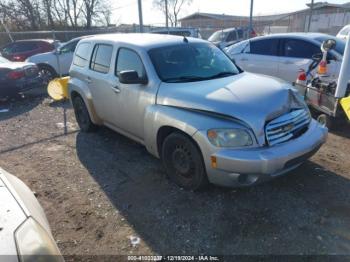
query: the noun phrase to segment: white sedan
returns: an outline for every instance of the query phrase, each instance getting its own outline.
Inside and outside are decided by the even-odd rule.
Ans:
[[[329,39],[333,39],[337,41],[335,49],[330,51],[328,55],[328,62],[329,74],[334,77],[338,76],[345,47],[345,41],[326,34],[314,33],[285,33],[259,37],[241,42],[224,49],[224,50],[236,64],[244,70],[250,72],[263,74],[277,77],[285,80],[289,82],[294,82],[298,75],[300,69],[307,70],[312,60],[313,55],[322,53],[320,48],[323,41]]]
[[[1,261],[55,261],[60,262],[64,260],[52,236],[48,222],[42,208],[32,192],[22,181],[0,168],[0,253]]]

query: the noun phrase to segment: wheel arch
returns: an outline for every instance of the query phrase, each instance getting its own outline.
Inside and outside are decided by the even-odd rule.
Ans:
[[[82,98],[87,108],[92,122],[97,125],[102,125],[102,120],[101,120],[96,112],[92,99],[91,94],[89,95],[85,95],[87,94],[83,91],[73,87],[72,89],[71,84],[69,90],[69,95],[71,102],[72,102],[74,98],[78,96]]]

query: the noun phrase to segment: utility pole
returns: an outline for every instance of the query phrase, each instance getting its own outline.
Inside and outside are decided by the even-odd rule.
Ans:
[[[11,41],[12,42],[14,42],[14,40],[10,32],[2,18],[0,18],[0,22],[3,26]]]
[[[140,33],[143,33],[144,30],[143,25],[142,8],[142,1],[140,0],[138,0],[138,5],[139,19],[139,23]]]
[[[168,0],[165,0],[165,14],[166,18],[165,16],[166,20],[166,27],[168,30],[169,25],[168,24]]]
[[[312,0],[311,3],[310,7],[310,11],[308,25],[307,32],[310,32],[310,29],[312,20],[313,10],[314,4],[314,0]]]
[[[254,0],[251,0],[250,13],[249,28],[249,38],[250,38],[253,31],[253,12]]]

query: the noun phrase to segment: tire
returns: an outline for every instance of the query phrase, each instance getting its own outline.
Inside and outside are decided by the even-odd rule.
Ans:
[[[95,131],[97,126],[96,125],[92,123],[88,110],[83,99],[79,96],[75,96],[72,101],[76,119],[81,131],[86,132],[91,132]]]
[[[45,65],[39,65],[39,71],[40,77],[41,77],[43,82],[42,82],[44,87],[47,87],[50,81],[57,77],[58,76],[56,72],[52,67]]]
[[[196,144],[187,136],[177,132],[175,132],[166,137],[162,145],[161,157],[169,179],[171,180],[180,187],[189,190],[193,190],[197,191],[206,188],[209,184],[203,160],[202,155]]]
[[[317,120],[320,124],[326,127],[331,130],[333,127],[334,119],[331,119],[333,118],[325,114],[320,114],[319,116],[318,114]]]

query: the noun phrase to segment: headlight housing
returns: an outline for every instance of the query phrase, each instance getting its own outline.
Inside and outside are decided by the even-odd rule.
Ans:
[[[211,143],[215,146],[220,147],[241,147],[250,146],[254,143],[251,136],[246,130],[242,129],[210,129],[207,133],[208,138]]]
[[[19,255],[20,261],[24,262],[31,261],[60,261],[58,262],[64,261],[58,248],[55,242],[52,238],[41,225],[36,222],[33,218],[29,217],[15,232],[15,239]]]

